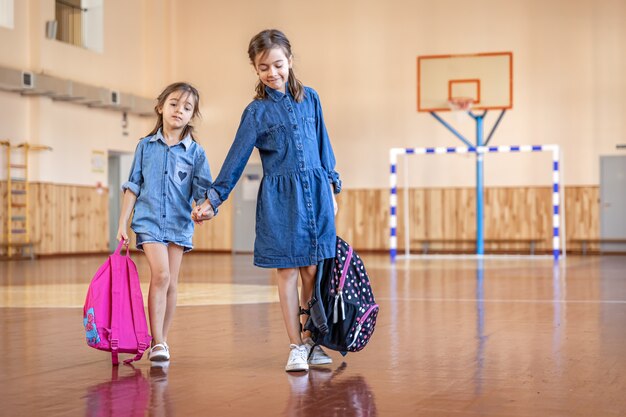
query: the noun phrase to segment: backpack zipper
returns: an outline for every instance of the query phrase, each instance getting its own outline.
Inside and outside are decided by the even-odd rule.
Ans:
[[[362,327],[362,323],[364,323],[375,308],[378,308],[378,304],[372,304],[365,313],[361,318],[361,320],[357,319],[357,324],[353,338],[353,339],[347,347],[349,349],[357,340],[357,339]]]
[[[346,255],[346,261],[345,261],[337,292],[335,299],[333,313],[333,323],[337,323],[338,319],[338,305],[339,301],[341,302],[342,320],[345,320],[345,306],[343,296],[343,288],[345,284],[346,275],[352,258],[353,250],[351,246],[348,246],[348,251]]]

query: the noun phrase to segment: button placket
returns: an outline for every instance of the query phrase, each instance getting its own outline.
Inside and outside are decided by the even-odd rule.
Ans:
[[[302,137],[301,133],[303,129],[299,129],[298,119],[295,112],[291,101],[287,97],[284,102],[286,107],[289,114],[288,117],[293,129],[294,133],[294,140],[296,148],[297,161],[298,163],[297,167],[299,171],[305,171],[306,167],[303,147]]]
[[[310,254],[311,257],[316,257],[317,253],[317,233],[313,207],[310,183],[310,179],[304,174],[305,179],[303,181],[302,185],[304,189],[305,203],[305,209],[307,213],[307,224],[309,231],[311,245]],[[292,126],[294,133],[294,140],[296,148],[296,152],[298,165],[298,170],[302,172],[306,170],[304,151],[304,147],[302,139],[302,129],[299,129],[298,119],[291,102],[288,97],[284,102],[288,112],[288,118]]]
[[[315,222],[313,203],[310,185],[310,178],[304,178],[302,185],[303,185],[306,204],[306,208],[308,221],[308,225],[309,233],[311,237],[311,256],[315,256],[317,244],[317,230]]]
[[[164,172],[162,185],[163,193],[162,193],[164,197],[167,195],[168,181],[168,169],[170,152],[170,148],[166,145],[164,156]],[[160,233],[162,234],[166,226],[166,213],[167,215],[166,204],[167,199],[168,198],[163,198],[161,202],[161,228]]]

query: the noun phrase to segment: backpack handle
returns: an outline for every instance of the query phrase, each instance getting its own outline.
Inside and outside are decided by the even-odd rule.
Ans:
[[[124,240],[122,238],[119,242],[117,247],[115,251],[114,250],[114,254],[119,255],[121,255],[121,249],[124,244]],[[129,257],[129,247],[131,245],[129,245],[127,246],[126,247],[126,254],[125,256]]]

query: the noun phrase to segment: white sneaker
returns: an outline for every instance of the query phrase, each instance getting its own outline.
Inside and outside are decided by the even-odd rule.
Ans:
[[[332,358],[325,353],[321,347],[322,346],[316,345],[314,346],[313,340],[309,337],[304,340],[305,345],[307,349],[308,363],[311,365],[323,365],[332,363]]]
[[[309,369],[307,361],[308,351],[306,345],[300,345],[290,344],[290,352],[288,361],[285,367],[286,372],[305,371]]]

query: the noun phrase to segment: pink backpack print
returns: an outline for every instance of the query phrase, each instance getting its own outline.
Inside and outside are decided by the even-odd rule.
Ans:
[[[149,346],[151,339],[148,331],[142,295],[136,266],[130,257],[127,248],[125,257],[119,253],[124,241],[120,241],[116,250],[98,270],[90,283],[83,310],[83,323],[85,328],[87,345],[96,349],[111,352],[113,365],[119,365],[118,354],[123,353],[137,354],[134,358],[125,360],[125,364],[140,360],[144,352]]]

